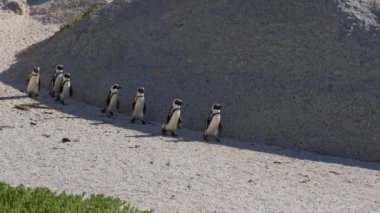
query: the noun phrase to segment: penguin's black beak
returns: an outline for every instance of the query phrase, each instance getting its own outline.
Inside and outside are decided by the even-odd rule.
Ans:
[[[176,103],[175,104],[179,105],[180,106],[184,105],[183,104],[183,102],[178,100],[174,102]]]
[[[120,86],[118,86],[117,89],[122,89],[122,87]]]
[[[218,110],[219,110],[223,107],[219,104],[215,104],[213,108],[213,109]]]

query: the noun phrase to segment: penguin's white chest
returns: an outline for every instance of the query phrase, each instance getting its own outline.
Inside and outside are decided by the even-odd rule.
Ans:
[[[34,75],[36,76],[31,76],[31,79],[30,77],[29,82],[27,88],[27,93],[37,93],[38,89],[39,76],[37,75],[38,76]]]
[[[116,93],[114,94],[113,94],[110,100],[110,102],[108,106],[108,111],[115,111],[117,107],[118,98],[118,94]]]
[[[142,119],[144,115],[143,113],[144,105],[144,97],[141,97],[137,99],[134,110],[132,116],[132,117],[140,119]]]
[[[71,83],[69,82],[71,81],[67,81],[63,86],[63,87],[62,91],[60,95],[60,99],[63,100],[67,97],[69,96]]]
[[[206,135],[212,136],[216,136],[218,135],[220,120],[221,122],[221,115],[219,114],[215,115],[214,115],[207,129],[206,130]]]
[[[166,124],[165,129],[171,131],[173,131],[177,129],[177,124],[180,117],[180,112],[181,114],[180,110],[176,110],[172,115],[168,124]]]
[[[56,76],[53,87],[53,92],[59,92],[60,88],[60,86],[62,83],[63,78],[63,74],[60,74]]]

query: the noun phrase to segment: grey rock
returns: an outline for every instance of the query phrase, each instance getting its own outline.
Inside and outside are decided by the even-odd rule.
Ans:
[[[51,24],[49,23],[58,24],[62,24],[71,20],[77,16],[81,14],[81,12],[90,7],[94,5],[103,5],[107,3],[111,2],[111,0],[35,0],[27,2],[30,6],[30,15],[34,18],[46,24]]]
[[[185,127],[203,131],[205,120],[212,104],[219,101],[223,106],[224,135],[245,140],[257,138],[265,143],[370,161],[380,161],[380,34],[376,10],[370,9],[366,1],[357,3],[360,7],[349,6],[354,1],[308,0],[280,1],[276,0],[208,0],[141,0],[132,2],[115,0],[93,15],[87,18],[73,28],[64,31],[19,55],[20,61],[4,74],[23,81],[31,67],[38,64],[48,72],[58,63],[64,64],[66,70],[72,74],[72,83],[76,90],[76,97],[101,107],[111,85],[116,82],[125,86],[120,95],[123,112],[130,112],[130,100],[134,98],[136,88],[143,85],[146,90],[146,99],[148,108],[147,120],[163,121],[173,99],[179,96],[184,102],[183,116]],[[42,75],[43,85],[48,85],[50,75]],[[366,16],[375,20],[362,23]]]
[[[15,1],[9,0],[2,0],[1,2],[0,0],[0,5],[3,10],[9,10],[17,14],[22,15],[26,13],[28,13],[28,8],[26,4],[26,0],[13,0]]]

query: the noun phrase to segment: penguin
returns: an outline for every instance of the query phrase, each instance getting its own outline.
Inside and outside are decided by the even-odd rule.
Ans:
[[[208,137],[213,137],[217,140],[216,141],[220,142],[220,140],[218,136],[222,128],[221,119],[221,104],[213,104],[211,111],[206,122],[206,128],[203,137],[206,141],[208,141]]]
[[[39,71],[40,73],[40,67],[36,66],[38,67],[34,67],[32,71],[29,75],[27,81],[27,92],[29,97],[36,97],[39,95],[37,94],[40,89],[40,76]]]
[[[60,87],[62,83],[63,79],[63,66],[62,64],[58,64],[56,67],[55,73],[53,75],[51,79],[51,89],[49,94],[53,97],[60,93]]]
[[[108,118],[109,117],[113,116],[113,111],[120,108],[119,107],[118,92],[119,89],[123,89],[122,88],[119,84],[114,84],[111,88],[109,92],[106,100],[106,104],[104,108],[100,111],[103,113],[107,113]]]
[[[71,76],[70,73],[64,73],[62,82],[60,86],[59,94],[55,100],[56,101],[60,101],[60,103],[64,105],[65,104],[64,101],[66,98],[70,96],[71,98],[73,95],[73,90],[71,86],[71,82],[70,80]]]
[[[162,135],[166,135],[166,132],[171,132],[171,134],[173,137],[177,137],[178,136],[175,132],[175,131],[178,127],[179,130],[182,126],[181,109],[182,104],[183,106],[183,101],[180,99],[176,98],[173,102],[172,107],[171,107],[169,112],[164,123],[161,125]]]
[[[146,112],[146,107],[144,93],[144,87],[139,87],[135,98],[132,104],[132,112],[131,121],[129,122],[133,123],[137,120],[140,120],[143,125],[147,124],[146,123],[144,119],[144,116]]]

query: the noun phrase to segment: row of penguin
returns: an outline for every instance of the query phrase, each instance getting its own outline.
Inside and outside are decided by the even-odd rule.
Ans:
[[[55,97],[55,101],[65,104],[65,99],[73,96],[73,90],[70,82],[71,77],[70,73],[64,72],[64,68],[62,64],[58,64],[52,76],[50,83],[50,90],[49,94],[53,97]],[[169,112],[164,122],[161,127],[162,135],[166,135],[169,131],[173,137],[179,136],[174,132],[182,127],[181,108],[183,101],[177,97],[173,102]],[[206,141],[210,137],[214,138],[219,142],[220,140],[218,136],[222,128],[221,119],[221,105],[216,103],[212,107],[211,111],[208,117],[203,137]],[[144,116],[146,112],[146,108],[144,92],[144,87],[139,87],[132,105],[132,113],[130,122],[140,121],[144,126],[146,123]],[[115,110],[119,109],[119,100],[118,95],[119,91],[122,87],[118,84],[113,84],[107,96],[105,105],[101,112],[106,113],[108,117],[113,117]],[[27,92],[30,97],[37,97],[40,89],[40,67],[37,66],[33,68],[31,73],[29,74],[27,82]]]

